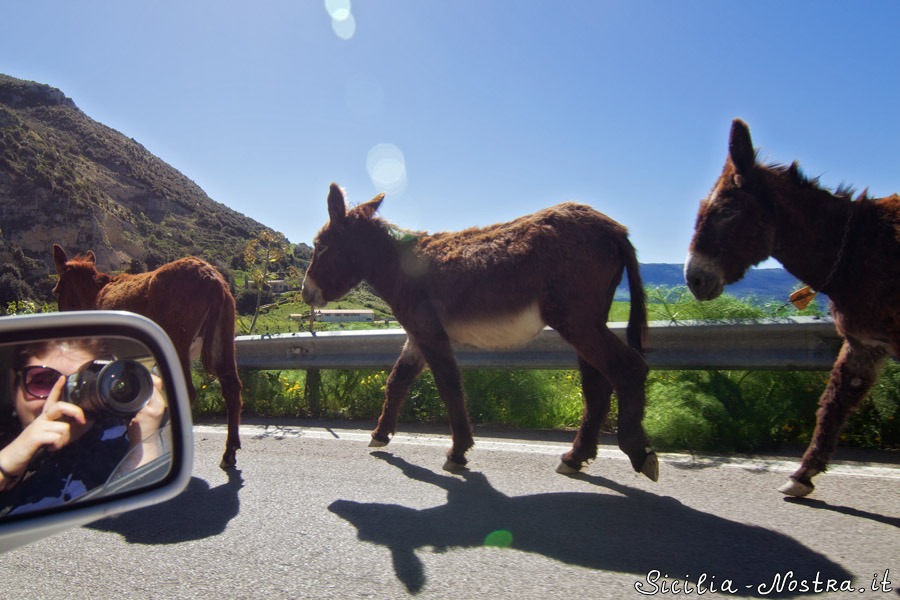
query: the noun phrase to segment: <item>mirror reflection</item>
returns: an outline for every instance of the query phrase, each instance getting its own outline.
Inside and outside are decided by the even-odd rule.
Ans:
[[[34,341],[22,344],[0,344],[0,519],[145,487],[164,479],[172,464],[169,414],[164,382],[157,373],[155,357],[143,344],[130,338],[108,337],[80,337]]]

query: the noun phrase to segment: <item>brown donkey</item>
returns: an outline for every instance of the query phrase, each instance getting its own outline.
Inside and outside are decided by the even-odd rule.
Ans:
[[[60,245],[53,245],[53,253],[59,280],[53,291],[57,295],[60,311],[101,309],[129,311],[144,315],[159,324],[171,339],[180,358],[191,403],[196,395],[191,379],[190,362],[199,356],[206,371],[218,377],[226,404],[228,431],[225,450],[220,467],[229,468],[236,466],[236,452],[240,447],[239,431],[242,402],[240,381],[235,360],[235,302],[222,275],[211,265],[197,258],[184,258],[162,266],[151,272],[134,275],[122,273],[113,277],[97,271],[93,251],[69,260]]]
[[[395,316],[407,332],[407,342],[388,379],[384,409],[372,437],[372,446],[385,446],[396,429],[398,416],[413,381],[426,366],[431,368],[440,396],[446,406],[453,436],[445,470],[464,468],[473,438],[452,342],[483,348],[511,347],[528,341],[549,324],[578,351],[585,405],[582,422],[571,451],[563,455],[558,472],[575,472],[596,455],[599,432],[609,410],[611,392],[619,397],[619,446],[629,457],[634,469],[657,481],[658,463],[656,455],[648,449],[642,423],[647,368],[641,353],[646,321],[645,298],[635,254],[624,227],[586,206],[566,203],[510,222],[479,229],[431,234],[403,231],[374,216],[384,195],[348,211],[342,190],[332,183],[327,203],[330,220],[316,236],[314,253],[302,289],[303,298],[314,307],[342,297],[362,280],[368,281],[392,309]],[[626,267],[632,302],[626,345],[605,326],[615,290]]]
[[[842,189],[833,194],[801,175],[795,162],[788,167],[757,164],[748,126],[740,120],[733,121],[728,158],[721,175],[708,198],[701,203],[685,269],[685,281],[699,301],[713,299],[722,293],[723,286],[741,279],[748,267],[771,256],[779,260],[791,274],[829,297],[837,331],[845,339],[828,384],[820,399],[815,432],[798,468],[780,491],[787,495],[804,496],[813,491],[812,477],[824,471],[852,409],[864,398],[875,381],[887,355],[900,356],[900,196],[869,200],[864,193],[855,201]]]

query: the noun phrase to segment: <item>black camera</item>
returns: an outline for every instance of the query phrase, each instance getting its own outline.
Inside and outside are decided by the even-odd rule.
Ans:
[[[68,376],[62,400],[80,406],[85,413],[106,414],[131,419],[147,404],[153,393],[153,384],[150,373],[144,365],[134,360],[95,360],[86,364],[77,372]]]

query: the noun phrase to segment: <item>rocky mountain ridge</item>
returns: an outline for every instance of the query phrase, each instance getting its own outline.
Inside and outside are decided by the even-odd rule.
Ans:
[[[62,91],[49,86],[0,74],[0,263],[8,271],[14,267],[22,279],[34,285],[53,273],[51,247],[57,242],[72,254],[92,249],[106,270],[113,271],[155,266],[186,255],[196,255],[227,266],[248,240],[266,228],[261,224],[209,198],[201,188],[170,165],[150,153],[140,143],[88,117]]]

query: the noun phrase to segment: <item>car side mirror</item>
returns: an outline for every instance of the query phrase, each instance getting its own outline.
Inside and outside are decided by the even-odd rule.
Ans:
[[[189,482],[193,460],[192,420],[184,376],[173,343],[159,326],[143,316],[119,311],[76,311],[0,318],[0,553],[70,528],[170,499],[180,493]],[[66,442],[57,448],[36,442],[36,432],[49,424],[66,428]]]

